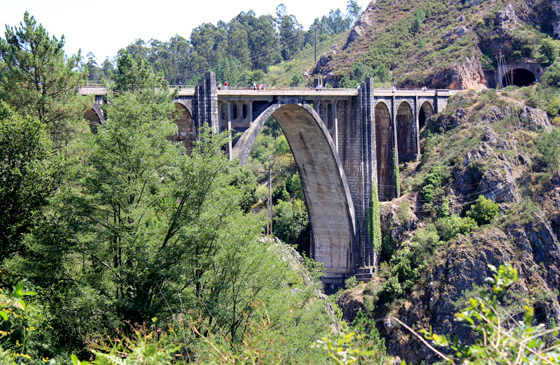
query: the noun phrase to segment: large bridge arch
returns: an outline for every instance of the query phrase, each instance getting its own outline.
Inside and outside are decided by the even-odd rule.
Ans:
[[[286,136],[299,171],[313,233],[311,245],[311,254],[314,259],[324,264],[328,275],[323,279],[327,283],[341,283],[344,278],[353,273],[358,263],[356,235],[356,220],[354,208],[343,166],[336,152],[335,145],[325,125],[315,110],[300,98],[284,98],[271,105],[258,117],[241,137],[232,151],[232,158],[239,158],[242,164],[246,163],[251,149],[258,134],[270,116],[274,117]]]
[[[190,154],[193,146],[193,143],[196,138],[197,132],[196,127],[193,120],[192,114],[187,105],[179,101],[174,101],[175,111],[172,116],[176,123],[178,127],[178,131],[175,135],[168,137],[173,141],[178,142],[182,142],[186,148],[187,154]]]

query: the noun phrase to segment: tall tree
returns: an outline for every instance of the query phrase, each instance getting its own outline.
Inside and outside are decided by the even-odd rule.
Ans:
[[[29,117],[23,117],[14,112],[6,103],[0,101],[0,239],[0,263],[14,254],[23,250],[22,239],[24,234],[28,233],[30,228],[41,214],[43,208],[47,205],[48,199],[59,186],[61,173],[62,160],[53,156],[50,140],[47,136],[45,125],[35,118]]]
[[[48,125],[51,132],[58,138],[64,138],[68,122],[82,117],[85,109],[89,106],[89,102],[78,94],[79,88],[85,83],[87,75],[81,71],[81,57],[80,52],[70,57],[66,56],[63,49],[65,43],[63,35],[59,41],[55,36],[51,38],[43,26],[37,23],[34,18],[25,12],[23,21],[19,27],[6,27],[5,39],[0,38],[0,57],[1,61],[0,76],[0,99],[5,101],[13,107],[20,114],[38,118],[42,122]]]

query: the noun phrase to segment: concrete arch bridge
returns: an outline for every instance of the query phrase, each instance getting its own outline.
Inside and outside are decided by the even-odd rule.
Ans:
[[[178,133],[170,138],[184,143],[189,151],[200,126],[207,122],[214,131],[242,132],[242,136],[228,145],[227,150],[231,159],[238,158],[245,164],[257,136],[269,117],[275,118],[285,134],[298,167],[312,228],[311,243],[311,255],[315,260],[324,263],[327,273],[323,281],[334,288],[356,273],[359,267],[376,266],[377,257],[366,229],[367,209],[370,205],[373,186],[377,186],[380,200],[389,200],[400,195],[394,179],[394,163],[419,159],[420,154],[419,131],[430,116],[445,109],[451,92],[447,90],[373,90],[373,79],[369,78],[356,89],[320,89],[217,90],[214,73],[207,73],[195,88],[182,88],[175,101],[176,110],[181,113],[178,119]],[[93,107],[86,115],[92,124],[104,122],[99,106],[103,99],[104,90],[83,88],[81,93],[97,95]]]

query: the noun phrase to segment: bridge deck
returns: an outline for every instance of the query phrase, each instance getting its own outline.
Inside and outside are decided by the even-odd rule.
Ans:
[[[310,88],[306,89],[271,88],[264,90],[241,89],[217,90],[218,97],[248,97],[253,96],[257,97],[294,96],[313,97],[317,96],[328,97],[353,97],[358,95],[358,89],[320,89],[319,91]],[[398,89],[393,91],[392,89],[374,89],[374,96],[381,96],[385,97],[392,96],[415,96],[434,97],[438,91],[432,89],[425,91],[418,89]],[[107,95],[107,89],[99,86],[85,86],[80,89],[80,95]],[[193,96],[196,89],[189,87],[181,87],[178,96]],[[457,94],[461,90],[444,90],[451,95]]]

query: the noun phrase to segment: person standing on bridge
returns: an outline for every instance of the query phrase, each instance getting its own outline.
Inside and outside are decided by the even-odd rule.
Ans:
[[[224,90],[228,90],[228,83],[226,80],[224,83]]]

